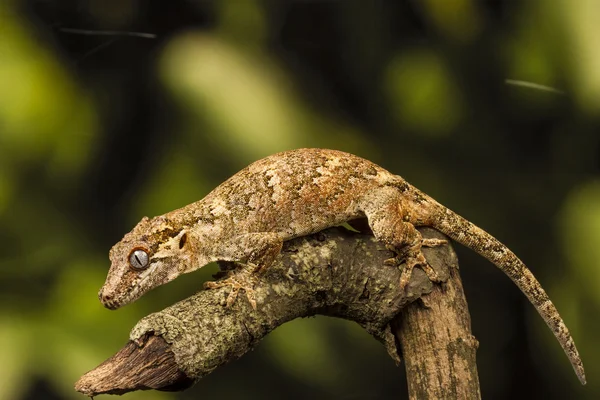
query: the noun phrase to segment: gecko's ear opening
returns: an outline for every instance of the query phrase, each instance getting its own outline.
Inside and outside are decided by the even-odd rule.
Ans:
[[[179,249],[182,249],[185,245],[187,241],[187,233],[183,233],[183,234],[180,239],[179,244]]]

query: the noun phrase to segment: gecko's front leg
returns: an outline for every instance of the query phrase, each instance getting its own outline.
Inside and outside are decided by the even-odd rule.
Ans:
[[[222,262],[232,262],[234,267],[228,271],[226,277],[217,281],[206,282],[203,286],[207,289],[214,289],[224,287],[230,287],[230,291],[226,301],[227,307],[230,307],[235,301],[240,290],[244,290],[248,299],[253,309],[256,309],[256,301],[253,289],[257,278],[272,264],[282,248],[283,240],[279,234],[268,232],[259,232],[240,235],[235,237],[228,243],[223,245],[219,259]]]

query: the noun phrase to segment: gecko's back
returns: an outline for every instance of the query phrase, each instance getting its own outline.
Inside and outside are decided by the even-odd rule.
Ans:
[[[354,155],[334,150],[307,148],[278,153],[255,162],[237,173],[216,188],[203,199],[191,206],[197,206],[199,216],[209,214],[211,218],[218,219],[220,225],[235,225],[235,233],[254,232],[279,232],[287,239],[308,234],[363,216],[356,203],[366,193],[371,192],[384,185],[403,180],[369,161]],[[170,214],[175,218],[177,210]]]

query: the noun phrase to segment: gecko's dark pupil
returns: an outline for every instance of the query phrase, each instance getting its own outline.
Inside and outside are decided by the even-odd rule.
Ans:
[[[142,262],[139,258],[137,254],[134,254],[135,258],[137,262],[141,267],[142,263]]]

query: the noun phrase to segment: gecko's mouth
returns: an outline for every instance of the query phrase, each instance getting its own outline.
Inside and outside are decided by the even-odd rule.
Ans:
[[[107,303],[103,303],[105,307],[111,310],[114,310],[120,307],[115,303],[111,302],[105,302]]]

